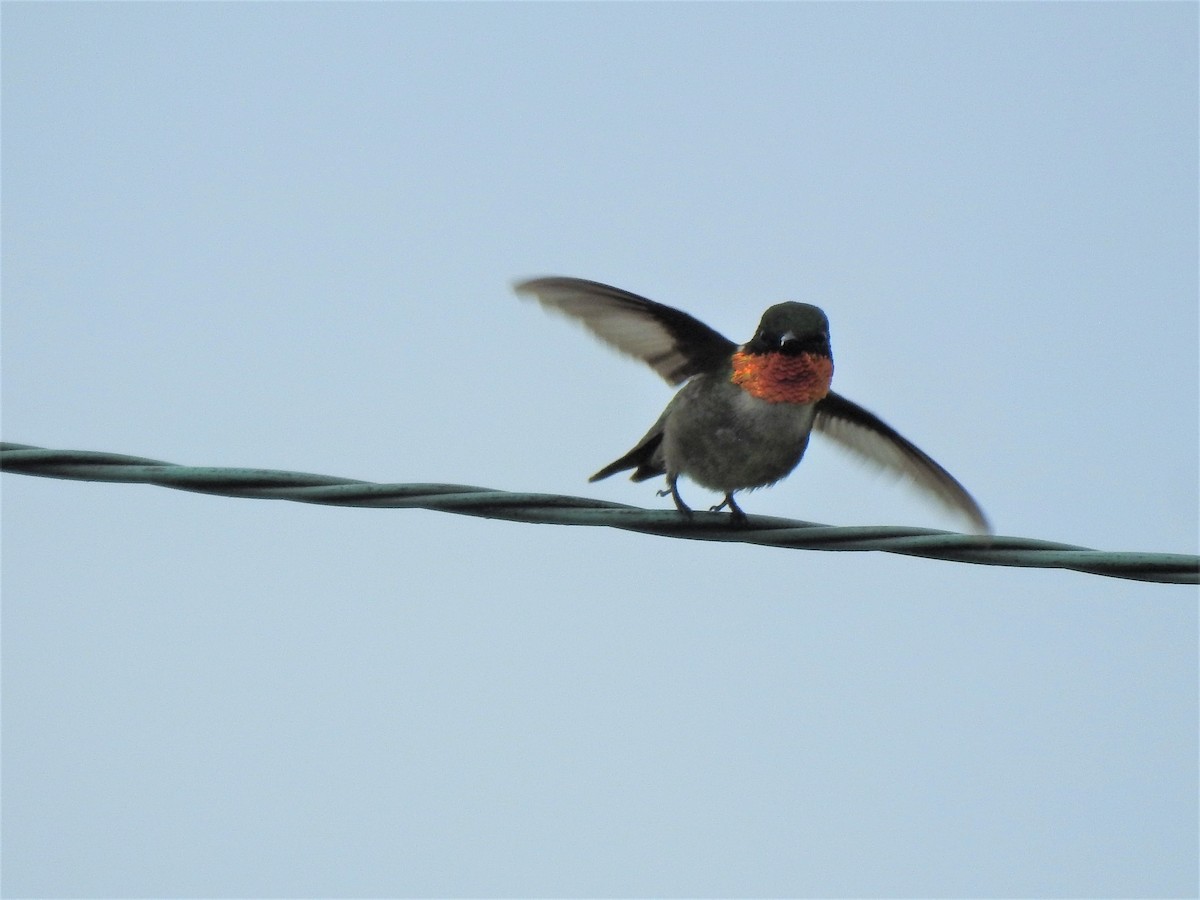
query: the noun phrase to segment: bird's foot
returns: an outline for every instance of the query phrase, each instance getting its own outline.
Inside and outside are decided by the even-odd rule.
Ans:
[[[677,478],[670,478],[666,489],[658,490],[657,495],[661,497],[666,496],[671,496],[679,512],[686,518],[690,519],[693,511],[682,499],[677,488]]]
[[[710,508],[710,511],[718,512],[723,509],[728,508],[731,514],[731,520],[734,525],[744,525],[747,521],[747,517],[745,513],[736,503],[733,498],[732,493],[727,493],[724,500],[720,503]]]

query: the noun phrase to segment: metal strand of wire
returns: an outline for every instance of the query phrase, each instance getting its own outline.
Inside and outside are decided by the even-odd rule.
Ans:
[[[183,466],[163,461],[104,452],[53,450],[13,443],[0,443],[0,471],[74,480],[152,484],[182,490],[227,496],[373,508],[418,508],[504,520],[547,524],[605,526],[655,535],[698,540],[741,542],[796,549],[886,552],[974,564],[1064,569],[1132,580],[1187,584],[1200,584],[1200,556],[1181,554],[1100,551],[1073,545],[1015,537],[970,535],[918,528],[887,526],[840,527],[752,514],[745,525],[732,526],[728,514],[699,512],[686,520],[674,510],[648,510],[617,503],[561,495],[508,492],[481,487],[449,484],[382,484],[331,476],[264,469]]]

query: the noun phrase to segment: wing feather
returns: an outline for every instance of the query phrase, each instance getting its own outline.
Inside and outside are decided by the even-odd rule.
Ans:
[[[959,482],[934,460],[873,414],[832,391],[817,406],[815,425],[816,429],[859,457],[913,481],[915,485],[950,509],[966,517],[978,533],[991,533],[990,525],[981,507]]]
[[[582,279],[554,276],[521,281],[513,286],[518,295],[532,296],[546,309],[566,315],[580,322],[602,341],[621,352],[645,362],[670,384],[676,385],[701,372],[719,368],[737,347],[734,343],[695,318],[679,310],[611,286]]]

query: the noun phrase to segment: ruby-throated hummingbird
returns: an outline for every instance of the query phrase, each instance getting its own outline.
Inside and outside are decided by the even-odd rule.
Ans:
[[[737,521],[746,517],[734,500],[734,492],[771,485],[790,473],[802,458],[813,428],[865,459],[908,478],[952,510],[964,515],[978,532],[991,531],[983,511],[962,485],[934,460],[870,412],[830,390],[833,369],[827,317],[817,306],[788,301],[768,308],[751,340],[739,346],[685,312],[604,284],[570,277],[544,277],[516,283],[517,293],[532,296],[545,308],[574,317],[609,346],[647,363],[672,386],[684,383],[656,422],[632,450],[591,476],[591,482],[631,468],[634,482],[665,474],[669,493],[682,514],[692,512],[679,495],[678,479],[683,474],[704,487],[726,494],[714,511],[727,507]]]

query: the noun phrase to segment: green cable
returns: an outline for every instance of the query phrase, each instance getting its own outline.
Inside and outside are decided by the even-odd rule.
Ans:
[[[784,518],[750,515],[745,524],[733,526],[727,513],[697,512],[687,519],[674,510],[648,510],[617,503],[554,494],[514,493],[474,486],[446,484],[381,484],[351,479],[278,470],[183,466],[163,461],[103,452],[51,450],[13,443],[0,443],[0,471],[73,480],[142,483],[215,495],[374,508],[418,508],[504,520],[545,524],[605,526],[643,533],[694,540],[729,541],[798,549],[850,551],[878,551],[983,565],[1057,568],[1132,580],[1186,584],[1200,584],[1200,556],[1181,554],[1101,551],[1077,546],[1016,537],[968,535],[928,529],[890,526],[837,527]]]

